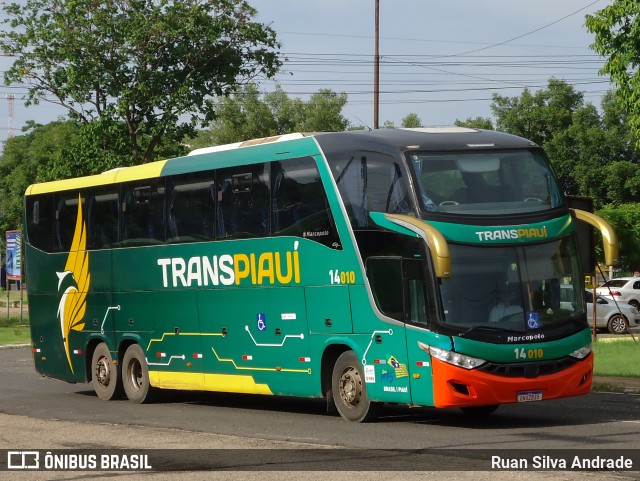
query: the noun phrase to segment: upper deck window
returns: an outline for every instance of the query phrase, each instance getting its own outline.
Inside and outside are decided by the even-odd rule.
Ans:
[[[546,159],[539,153],[527,150],[507,151],[458,152],[453,153],[413,152],[408,156],[415,172],[417,194],[423,211],[470,215],[486,215],[507,214],[542,211],[562,206],[562,199],[554,176]]]
[[[319,171],[313,158],[308,157],[293,159],[288,159],[278,162],[272,162],[272,236],[298,236],[313,240],[331,248],[340,249],[341,244],[329,204],[326,192],[321,180]]]

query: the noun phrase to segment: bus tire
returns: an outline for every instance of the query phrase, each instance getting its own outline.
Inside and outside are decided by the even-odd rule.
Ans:
[[[92,372],[91,380],[93,388],[100,400],[112,400],[122,397],[122,384],[119,366],[114,363],[110,350],[106,344],[103,342],[97,345],[93,353],[91,366]]]
[[[130,401],[140,404],[150,402],[155,398],[156,390],[150,385],[147,361],[142,348],[137,344],[132,344],[126,350],[123,358],[122,369],[123,386],[127,397]]]
[[[376,417],[378,409],[377,405],[369,400],[364,379],[364,370],[356,355],[353,351],[345,351],[337,359],[333,369],[332,378],[332,389],[333,397],[336,408],[341,416],[348,421],[359,422],[364,422],[369,421]]]

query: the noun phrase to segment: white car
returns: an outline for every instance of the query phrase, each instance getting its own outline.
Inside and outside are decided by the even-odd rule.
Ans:
[[[596,299],[596,310],[597,320],[596,327],[599,329],[605,329],[614,334],[623,334],[627,332],[627,323],[632,328],[640,325],[640,313],[636,307],[621,301],[614,302],[611,298],[608,299],[597,294]],[[593,326],[593,294],[591,290],[586,290],[585,295],[586,300],[587,318],[590,325]]]
[[[638,309],[640,309],[640,277],[624,277],[612,279],[596,289],[597,294],[608,299],[625,302],[632,305]]]

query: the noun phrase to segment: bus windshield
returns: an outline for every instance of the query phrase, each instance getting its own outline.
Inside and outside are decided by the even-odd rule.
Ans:
[[[520,332],[533,331],[569,319],[573,319],[585,315],[584,298],[584,289],[577,256],[577,245],[571,236],[542,244],[522,246],[479,247],[450,244],[452,268],[458,275],[442,280],[441,295],[444,311],[444,326],[466,330],[477,327],[494,328]]]
[[[561,206],[563,202],[555,178],[545,157],[539,152],[527,150],[504,151],[460,152],[454,153],[412,152],[408,155],[416,177],[417,195],[423,211],[470,215],[488,215],[543,211]]]

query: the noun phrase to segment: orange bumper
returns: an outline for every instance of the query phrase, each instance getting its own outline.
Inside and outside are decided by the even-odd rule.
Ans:
[[[518,393],[534,391],[542,392],[542,400],[552,399],[586,394],[591,390],[593,367],[593,352],[587,358],[560,372],[531,379],[523,377],[505,377],[486,373],[476,370],[468,370],[454,366],[432,358],[432,365],[434,396],[434,406],[439,407],[462,407],[514,403],[518,402]]]

